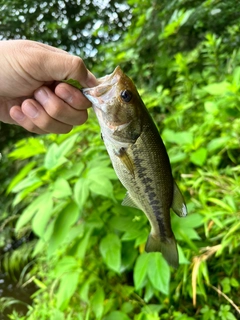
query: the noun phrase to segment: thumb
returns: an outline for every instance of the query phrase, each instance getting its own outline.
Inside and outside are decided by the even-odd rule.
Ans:
[[[97,80],[93,74],[87,69],[82,59],[79,57],[63,52],[51,52],[51,54],[47,56],[44,65],[42,66],[45,70],[51,80],[57,81],[66,80],[71,78],[75,80],[79,81],[82,87],[93,87],[98,84]],[[45,78],[41,80],[46,81]]]

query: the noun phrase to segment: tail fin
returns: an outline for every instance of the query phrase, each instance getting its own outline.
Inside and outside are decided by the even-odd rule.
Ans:
[[[162,242],[159,236],[155,237],[154,236],[150,234],[147,241],[145,249],[146,252],[161,252],[163,256],[170,266],[176,268],[179,266],[179,262],[178,253],[175,237],[167,238],[163,241]]]

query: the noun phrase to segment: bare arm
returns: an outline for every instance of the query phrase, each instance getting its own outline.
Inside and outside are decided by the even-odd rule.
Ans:
[[[71,55],[64,51],[41,43],[25,40],[11,40],[7,41],[0,41],[0,121],[19,125],[30,131],[37,133],[66,133],[70,131],[74,125],[79,125],[83,123],[87,120],[87,109],[91,104],[76,88],[64,83],[59,83],[60,80],[72,78],[78,80],[83,87],[89,87],[97,85],[96,78],[89,72],[81,58]]]

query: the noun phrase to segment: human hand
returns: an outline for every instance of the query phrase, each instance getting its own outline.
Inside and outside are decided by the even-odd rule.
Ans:
[[[66,133],[70,131],[74,125],[79,125],[83,123],[87,120],[87,108],[92,105],[83,95],[79,90],[66,83],[58,83],[62,80],[72,78],[78,81],[84,87],[91,87],[97,85],[97,80],[88,70],[85,66],[81,58],[71,55],[64,51],[41,43],[27,40],[9,40],[7,41],[0,41],[0,121],[12,124],[17,124],[29,131],[41,134],[50,132],[55,133]]]

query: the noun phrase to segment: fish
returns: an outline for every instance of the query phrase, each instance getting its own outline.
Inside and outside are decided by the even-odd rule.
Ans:
[[[141,98],[132,80],[118,66],[113,73],[98,79],[98,85],[90,88],[85,88],[81,90],[85,97],[91,102],[99,123],[101,131],[101,135],[115,171],[120,181],[127,191],[126,196],[121,205],[128,206],[140,209],[148,218],[151,228],[145,247],[145,252],[161,252],[163,256],[170,266],[177,268],[179,265],[179,259],[177,245],[171,226],[170,207],[180,217],[185,217],[187,214],[187,208],[182,194],[173,178],[170,162],[166,149],[158,130],[147,108]]]

